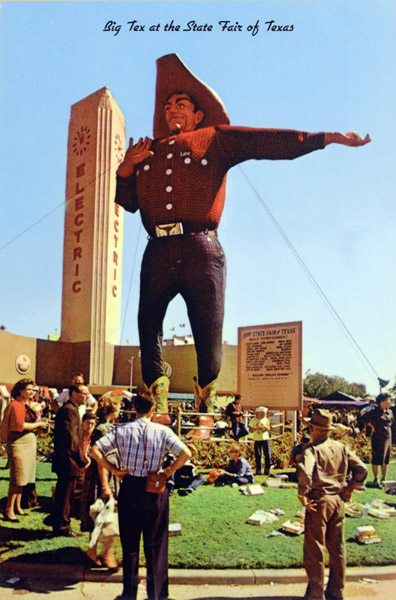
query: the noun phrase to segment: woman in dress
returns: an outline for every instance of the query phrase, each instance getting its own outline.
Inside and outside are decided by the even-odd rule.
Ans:
[[[94,523],[89,513],[90,506],[94,504],[97,499],[101,498],[105,501],[109,499],[112,495],[117,497],[119,486],[119,480],[109,473],[105,476],[105,469],[101,468],[96,461],[92,461],[86,472],[82,493],[80,509],[81,521],[81,530],[93,532],[94,527]],[[98,409],[97,411],[98,423],[91,436],[91,445],[93,445],[104,435],[111,431],[120,413],[122,401],[119,396],[101,397],[98,402]],[[97,543],[87,551],[87,556],[92,563],[105,566],[111,571],[119,570],[113,548],[113,539],[111,538],[103,538],[103,547],[101,557],[97,553]],[[118,466],[118,458],[116,454],[110,454],[105,457],[114,465]]]
[[[374,478],[372,485],[375,487],[381,487],[383,482],[386,478],[387,469],[390,459],[392,440],[392,434],[393,414],[389,407],[391,402],[391,395],[387,392],[379,394],[376,399],[377,406],[372,410],[366,413],[363,417],[365,423],[371,429],[372,457],[371,461]],[[381,481],[378,480],[378,469],[379,465],[381,469]]]
[[[21,505],[22,490],[25,485],[35,482],[36,462],[36,439],[35,432],[48,426],[45,422],[29,422],[27,416],[28,404],[34,395],[34,382],[29,379],[22,379],[16,383],[11,392],[12,399],[6,410],[2,425],[2,439],[6,440],[6,445],[10,474],[9,489],[6,507],[3,513],[5,520],[13,522],[19,521],[15,514],[25,515]]]

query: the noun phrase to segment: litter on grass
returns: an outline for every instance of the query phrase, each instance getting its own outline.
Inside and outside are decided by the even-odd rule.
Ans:
[[[239,489],[246,495],[250,495],[251,496],[264,494],[264,490],[260,484],[249,484],[245,486],[243,486]]]
[[[381,486],[385,489],[387,493],[395,494],[396,492],[396,481],[392,480],[388,480],[390,481],[382,481]]]
[[[277,515],[281,516],[285,514],[285,513],[282,509],[278,508],[274,509],[270,509],[269,512],[274,514]]]
[[[178,536],[182,534],[182,524],[180,523],[172,523],[174,524],[169,524],[169,526],[168,530],[169,536]]]
[[[306,509],[305,505],[304,507],[303,507],[295,514],[300,518],[305,519]]]
[[[272,523],[278,520],[278,517],[272,513],[271,512],[267,512],[263,510],[257,510],[248,518],[247,523],[249,524],[261,526],[265,523]]]
[[[282,526],[282,529],[286,531],[295,535],[301,535],[304,531],[304,523],[300,522],[294,522],[294,523],[289,520],[285,522],[284,522]]]
[[[345,514],[351,517],[362,517],[371,516],[376,518],[387,519],[392,516],[396,516],[396,509],[388,505],[380,499],[375,499],[369,503],[363,504],[355,502],[350,503],[346,503],[345,508]]]
[[[265,485],[268,487],[281,487],[282,481],[281,479],[277,478],[267,478]]]
[[[268,487],[284,488],[286,489],[297,488],[297,483],[287,481],[287,475],[283,476],[282,474],[281,476],[275,475],[275,477],[271,477],[266,479],[265,485]]]
[[[354,533],[354,539],[359,543],[363,544],[367,544],[378,543],[382,541],[380,536],[375,534],[375,530],[373,526],[360,526],[362,527],[357,527]]]

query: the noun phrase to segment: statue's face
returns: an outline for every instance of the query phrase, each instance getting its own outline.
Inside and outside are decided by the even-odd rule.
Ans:
[[[195,110],[193,102],[191,100],[189,95],[185,93],[175,93],[166,102],[164,106],[165,118],[171,133],[184,132],[192,132],[203,119],[203,114],[201,110]]]

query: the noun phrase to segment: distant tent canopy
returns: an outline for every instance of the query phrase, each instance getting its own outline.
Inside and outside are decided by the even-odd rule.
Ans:
[[[328,406],[332,405],[337,406],[342,406],[342,405],[350,407],[361,407],[368,404],[366,402],[361,400],[347,394],[337,391],[336,391],[321,400],[321,404],[324,406]]]

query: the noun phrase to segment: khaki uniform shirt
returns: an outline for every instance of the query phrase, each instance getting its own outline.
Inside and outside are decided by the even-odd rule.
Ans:
[[[357,487],[363,482],[367,475],[367,469],[357,455],[341,442],[336,441],[330,438],[326,438],[305,450],[301,462],[297,465],[298,471],[298,494],[302,496],[307,496],[314,499],[317,499],[325,495],[332,495],[339,494],[344,487],[348,470],[351,470],[352,476],[352,481]]]

